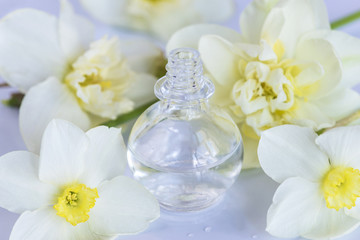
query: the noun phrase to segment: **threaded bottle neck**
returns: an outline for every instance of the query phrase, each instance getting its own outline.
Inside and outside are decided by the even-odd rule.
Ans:
[[[182,51],[173,52],[169,56],[168,64],[166,66],[167,73],[166,76],[169,80],[167,82],[175,88],[183,89],[187,89],[193,91],[195,91],[203,86],[203,81],[202,77],[203,71],[201,60],[198,52],[191,49],[178,49]]]
[[[209,80],[203,76],[203,68],[199,52],[194,49],[188,48],[181,48],[173,50],[169,55],[166,67],[168,73],[155,84],[155,95],[161,100],[169,99],[176,101],[189,101],[209,98],[214,92],[214,87],[210,80]]]

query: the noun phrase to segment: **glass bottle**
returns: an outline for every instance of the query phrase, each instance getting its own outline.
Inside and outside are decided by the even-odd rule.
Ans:
[[[163,208],[175,211],[196,211],[207,207],[217,202],[234,182],[239,174],[243,157],[243,144],[239,129],[227,113],[208,103],[209,99],[214,92],[214,85],[209,79],[203,76],[203,69],[199,54],[196,50],[189,48],[180,48],[172,51],[169,55],[166,76],[158,80],[155,86],[155,94],[160,100],[145,111],[137,120],[130,134],[128,145],[128,159],[130,168],[133,172],[135,178],[154,194]]]

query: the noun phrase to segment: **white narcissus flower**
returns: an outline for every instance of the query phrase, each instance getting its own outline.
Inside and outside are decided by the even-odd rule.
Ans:
[[[214,82],[216,89],[212,101],[230,112],[239,126],[243,136],[245,149],[244,167],[254,167],[259,166],[256,154],[256,150],[261,132],[275,126],[289,123],[310,127],[316,130],[333,126],[337,120],[342,119],[360,108],[360,95],[349,88],[360,81],[356,76],[360,75],[360,40],[341,32],[331,31],[325,5],[323,0],[254,0],[246,8],[240,18],[241,34],[225,27],[213,25],[196,25],[187,27],[174,34],[168,43],[167,51],[180,47],[191,47],[196,48],[200,51],[206,72]]]
[[[112,239],[120,234],[133,234],[145,230],[150,223],[159,217],[159,206],[157,201],[142,185],[131,179],[122,175],[126,165],[126,148],[122,138],[120,129],[102,126],[91,129],[85,133],[79,128],[66,120],[52,120],[45,130],[42,141],[40,156],[24,151],[17,151],[6,154],[0,157],[0,206],[21,215],[15,224],[11,233],[10,240],[36,240],[40,239],[71,240]]]
[[[360,218],[360,126],[342,127],[330,130],[319,136],[310,128],[288,125],[283,125],[264,131],[261,136],[258,151],[259,161],[266,174],[281,184],[274,195],[273,202],[269,209],[267,217],[267,231],[274,236],[290,238],[301,236],[312,239],[327,239],[341,236],[352,231],[360,225]]]
[[[191,24],[209,22],[220,22],[226,20],[232,15],[234,8],[234,0],[144,0],[80,0],[83,5],[93,16],[106,23],[111,25],[124,27],[152,33],[166,41],[176,30]]]
[[[153,86],[157,78],[154,76],[163,59],[162,50],[149,41],[141,39],[120,41],[116,38],[104,38],[91,43],[93,35],[93,26],[83,18],[75,14],[71,6],[67,1],[63,0],[61,4],[61,10],[59,18],[37,10],[31,9],[18,10],[9,14],[0,21],[0,76],[7,82],[26,94],[20,109],[20,129],[25,142],[29,150],[38,153],[42,134],[49,121],[54,118],[66,119],[78,125],[84,130],[110,119],[114,119],[119,115],[130,111],[136,107],[154,100]]]

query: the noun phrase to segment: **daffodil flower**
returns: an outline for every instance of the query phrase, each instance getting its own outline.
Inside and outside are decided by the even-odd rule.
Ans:
[[[40,149],[40,142],[43,131],[52,118],[59,118],[69,120],[85,130],[107,120],[114,119],[119,115],[130,111],[137,107],[155,99],[153,92],[153,86],[156,80],[156,68],[162,58],[162,51],[152,43],[142,39],[120,41],[116,38],[104,38],[93,42],[93,25],[83,18],[75,14],[71,6],[67,1],[63,0],[61,4],[61,10],[59,18],[37,10],[31,9],[16,10],[3,18],[0,22],[0,76],[12,86],[17,88],[26,94],[20,109],[20,127],[25,143],[29,150],[38,153]]]
[[[272,127],[284,124],[294,124],[311,127],[316,130],[333,126],[337,120],[342,119],[360,108],[360,95],[349,88],[359,81],[360,67],[360,40],[338,31],[331,31],[325,4],[322,0],[254,0],[245,9],[240,18],[241,34],[225,27],[214,25],[196,25],[187,27],[175,33],[169,41],[167,51],[179,47],[191,47],[196,48],[200,51],[206,72],[214,82],[216,89],[213,99],[214,103],[228,110],[239,125],[243,136],[245,149],[244,168],[258,166],[256,150],[261,132]]]
[[[72,240],[111,239],[120,234],[133,234],[142,231],[148,227],[149,223],[159,217],[159,206],[156,200],[142,185],[131,179],[122,175],[126,164],[126,149],[122,138],[120,129],[102,126],[91,129],[85,133],[79,128],[66,120],[52,120],[45,130],[42,141],[40,156],[24,151],[17,151],[6,154],[0,157],[0,206],[16,213],[21,213],[11,232],[10,240],[30,240],[47,239]]]
[[[273,202],[268,211],[267,220],[267,231],[274,236],[290,238],[301,236],[312,239],[327,239],[341,236],[352,231],[360,225],[360,147],[360,126],[342,127],[332,129],[319,136],[310,128],[291,125],[283,125],[264,131],[261,136],[258,151],[259,161],[266,174],[276,181],[281,183],[274,196]]]
[[[234,4],[233,0],[149,0],[104,0],[100,1],[96,0],[80,0],[84,7],[95,17],[103,22],[111,25],[123,27],[151,33],[166,41],[176,30],[191,24],[209,22],[221,22],[226,20],[233,14]]]

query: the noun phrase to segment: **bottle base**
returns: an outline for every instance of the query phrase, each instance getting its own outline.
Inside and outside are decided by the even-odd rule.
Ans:
[[[214,205],[221,200],[226,192],[234,182],[240,171],[241,167],[241,159],[238,154],[234,154],[230,159],[215,166],[210,168],[200,169],[195,169],[199,171],[183,172],[175,172],[163,171],[147,166],[136,158],[129,146],[128,157],[129,166],[133,173],[134,177],[138,181],[154,195],[159,202],[161,207],[166,210],[176,212],[188,212],[199,211]],[[243,149],[239,147],[240,151]]]
[[[212,207],[218,204],[222,201],[223,197],[223,195],[219,196],[219,197],[207,200],[208,201],[186,202],[182,201],[175,205],[171,205],[161,202],[159,202],[161,208],[167,211],[172,212],[195,212],[207,209]]]

